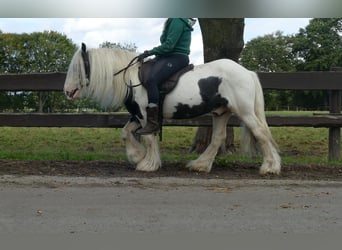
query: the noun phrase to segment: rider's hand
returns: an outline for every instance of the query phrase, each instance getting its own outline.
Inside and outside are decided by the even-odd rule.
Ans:
[[[146,57],[150,56],[150,52],[146,50],[147,51],[145,51],[141,54],[138,56],[138,61],[141,61],[142,62]]]

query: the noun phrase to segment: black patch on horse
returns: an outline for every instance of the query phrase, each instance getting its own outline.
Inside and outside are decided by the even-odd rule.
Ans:
[[[141,114],[140,107],[137,102],[134,101],[133,96],[133,91],[134,90],[130,89],[126,100],[125,103],[124,103],[127,110],[132,116],[131,119],[131,121],[138,121],[138,119],[136,118],[143,119],[142,112]]]
[[[218,89],[222,81],[222,79],[218,77],[209,77],[207,78],[203,78],[198,81],[198,85],[200,90],[200,95],[203,101],[199,105],[195,105],[191,107],[187,104],[183,104],[179,103],[176,107],[176,111],[173,115],[173,119],[183,119],[196,117],[203,114],[207,113],[223,105],[228,105],[228,100],[224,98],[218,93]]]

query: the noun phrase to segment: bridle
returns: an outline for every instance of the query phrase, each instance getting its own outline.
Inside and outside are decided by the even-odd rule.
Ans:
[[[88,87],[90,83],[90,67],[89,56],[86,50],[86,46],[83,42],[81,48],[81,55],[83,60],[85,72],[86,77],[86,81],[85,86]],[[74,90],[70,92],[66,91],[66,95],[71,98],[76,94],[76,92],[80,90],[79,88],[75,88]],[[84,84],[82,80],[82,77],[80,77],[80,88],[82,89],[84,86]]]
[[[84,64],[85,71],[87,83],[86,82],[86,86],[89,86],[90,82],[90,67],[89,56],[86,50],[86,46],[83,42],[82,44],[81,53]]]
[[[137,87],[141,85],[141,83],[140,83],[133,85],[131,81],[130,81],[129,85],[125,80],[125,76],[128,69],[138,63],[142,63],[141,62],[138,55],[131,60],[127,66],[113,74],[116,76],[123,72],[124,73],[123,76],[124,82],[127,87],[132,88]],[[82,42],[81,53],[84,65],[85,73],[87,82],[86,85],[88,87],[90,83],[90,65],[89,56],[86,50],[86,45],[83,43]]]

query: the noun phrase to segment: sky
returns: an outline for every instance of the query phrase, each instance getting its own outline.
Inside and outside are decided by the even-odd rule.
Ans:
[[[4,33],[27,33],[47,31],[56,31],[65,35],[77,44],[86,43],[88,48],[97,48],[101,43],[106,41],[119,43],[123,44],[130,43],[137,45],[139,53],[145,50],[151,49],[159,44],[159,39],[165,18],[0,18],[0,30]],[[254,38],[279,31],[282,31],[284,35],[294,34],[298,32],[300,28],[305,28],[309,23],[310,18],[245,18],[244,41],[246,43]],[[199,25],[196,21],[192,38],[190,61],[195,64],[203,63],[203,45]]]

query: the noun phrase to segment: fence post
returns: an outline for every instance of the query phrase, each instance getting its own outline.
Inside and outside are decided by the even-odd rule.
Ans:
[[[340,159],[341,139],[341,128],[339,127],[331,127],[333,128],[329,128],[329,140],[328,155],[328,159],[329,161],[333,160],[337,160]],[[329,94],[330,94],[329,99],[329,112],[336,115],[341,113],[341,91],[339,90],[331,90]],[[342,68],[332,68],[332,71],[342,71]]]

